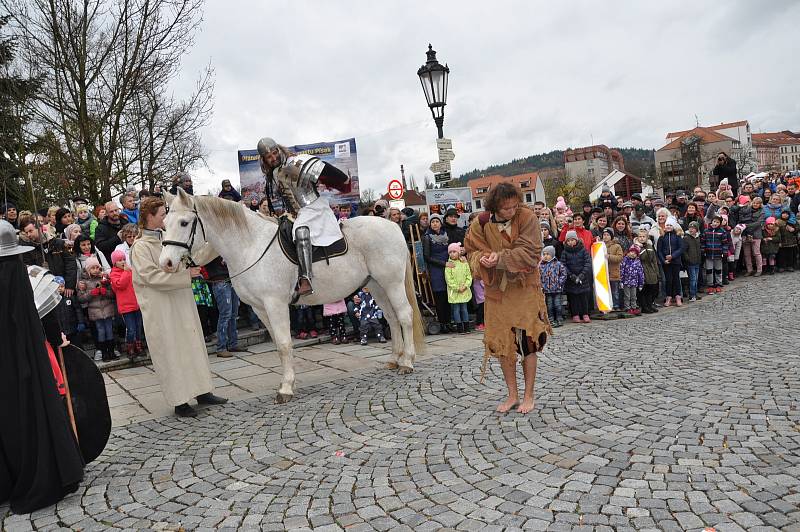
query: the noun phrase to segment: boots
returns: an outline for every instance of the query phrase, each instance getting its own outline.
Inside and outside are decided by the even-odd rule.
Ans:
[[[132,361],[135,357],[136,356],[136,352],[135,343],[133,342],[126,342],[125,347],[127,357]]]
[[[677,306],[679,307],[682,306],[682,297],[680,296],[675,296],[676,307]]]
[[[144,350],[144,346],[142,341],[140,340],[136,340],[134,344],[135,344],[135,352],[136,356],[139,356],[143,354]]]
[[[99,346],[102,353],[102,361],[109,361],[118,360],[119,358],[114,351],[114,340],[109,341],[99,342]]]
[[[463,334],[464,332],[464,324],[460,322],[456,323],[456,332],[460,334]]]

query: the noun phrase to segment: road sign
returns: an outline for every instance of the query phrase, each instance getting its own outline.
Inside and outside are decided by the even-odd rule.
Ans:
[[[441,139],[437,139],[437,148],[441,150],[452,150],[452,139],[443,138]]]
[[[392,208],[397,208],[397,209],[401,210],[406,207],[405,201],[402,199],[398,199],[400,200],[390,200],[389,203],[389,207]]]
[[[455,156],[454,152],[452,150],[448,149],[439,149],[439,161],[450,161],[454,160]]]
[[[395,179],[390,182],[388,186],[388,194],[391,200],[396,200],[403,198],[403,186],[400,181]]]
[[[446,172],[444,173],[436,173],[434,174],[435,182],[438,183],[446,182],[451,180],[451,174],[450,172]]]
[[[434,173],[442,173],[449,172],[451,169],[450,163],[447,161],[438,161],[440,162],[435,162],[430,165],[430,170]]]

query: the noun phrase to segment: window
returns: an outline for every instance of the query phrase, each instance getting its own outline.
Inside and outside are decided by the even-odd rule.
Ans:
[[[484,194],[488,192],[489,188],[488,186],[486,187],[476,188],[476,194]]]
[[[531,203],[533,202],[532,193],[528,192],[526,193],[525,194],[525,202],[527,203]]]
[[[593,168],[589,168],[588,171],[588,177],[594,177],[594,170]]]
[[[482,209],[482,200],[480,199],[475,199],[475,206],[476,210],[478,209]]]
[[[520,183],[520,187],[522,188],[526,188],[530,187],[530,180],[528,180]]]

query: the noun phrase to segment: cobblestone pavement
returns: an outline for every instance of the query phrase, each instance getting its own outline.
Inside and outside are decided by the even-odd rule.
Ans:
[[[117,427],[104,455],[89,467],[81,490],[54,507],[24,516],[11,516],[0,506],[0,526],[10,530],[66,528],[90,530],[111,528],[196,529],[429,530],[447,528],[462,530],[618,530],[633,529],[800,530],[800,383],[795,325],[799,298],[777,298],[779,284],[783,293],[800,294],[800,273],[750,280],[734,291],[706,298],[701,303],[647,317],[560,328],[540,359],[537,409],[528,415],[493,413],[503,389],[498,364],[493,363],[485,385],[479,384],[480,354],[476,349],[430,357],[406,377],[381,369],[306,387],[289,405],[273,405],[272,395],[241,400],[206,410],[196,420],[158,419]]]

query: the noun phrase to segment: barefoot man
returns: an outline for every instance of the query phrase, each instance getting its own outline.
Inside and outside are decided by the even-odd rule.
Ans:
[[[491,188],[485,202],[486,212],[482,213],[473,221],[465,240],[465,246],[474,277],[482,279],[485,286],[485,342],[486,356],[499,357],[508,392],[508,398],[497,407],[498,412],[504,413],[515,407],[519,413],[529,413],[534,407],[534,392],[538,355],[552,332],[547,315],[538,266],[542,247],[542,242],[538,219],[533,212],[523,204],[521,189],[510,183],[501,183]],[[525,386],[523,400],[519,401],[516,373],[517,354],[521,355]]]

